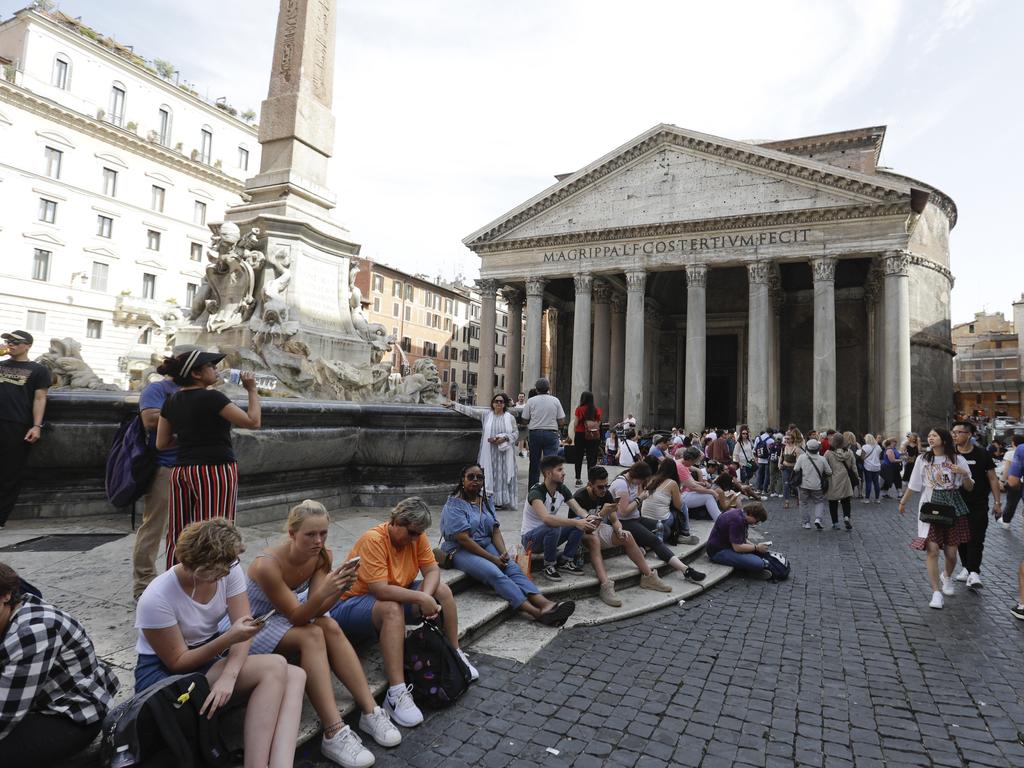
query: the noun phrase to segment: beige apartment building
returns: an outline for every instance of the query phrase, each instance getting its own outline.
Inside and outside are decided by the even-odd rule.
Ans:
[[[1014,303],[1014,320],[1007,320],[1002,312],[976,312],[974,320],[953,326],[951,336],[956,353],[953,372],[954,376],[955,406],[958,414],[988,418],[1003,416],[1020,419],[1022,415],[1022,357],[1024,350],[1019,340],[1024,328],[1024,294],[1020,301]]]

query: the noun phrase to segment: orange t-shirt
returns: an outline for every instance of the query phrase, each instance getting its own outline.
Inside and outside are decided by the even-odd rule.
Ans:
[[[421,569],[437,564],[427,535],[423,534],[402,549],[395,549],[388,532],[389,523],[385,522],[371,528],[359,538],[345,559],[361,556],[356,580],[352,587],[342,596],[341,600],[369,593],[369,583],[382,581],[394,586],[406,587],[415,580]]]

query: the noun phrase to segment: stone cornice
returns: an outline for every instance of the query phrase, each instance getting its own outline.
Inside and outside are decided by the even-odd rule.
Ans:
[[[903,181],[912,182],[929,193],[929,201],[937,207],[949,220],[950,229],[954,228],[958,219],[958,210],[954,201],[947,195],[936,187],[908,176],[888,170],[878,170],[878,175]]]
[[[803,224],[813,224],[891,216],[905,217],[910,211],[908,195],[904,200],[892,203],[880,203],[783,212],[768,214],[755,214],[699,220],[690,222],[675,222],[585,231],[488,243],[474,243],[472,249],[479,254],[538,248],[554,247],[620,240],[634,240],[703,232],[751,229],[765,229]]]
[[[907,256],[909,265],[923,267],[937,272],[948,280],[951,290],[955,282],[955,278],[949,269],[928,258],[910,252]]]
[[[0,79],[0,102],[11,104],[43,118],[122,149],[185,173],[192,177],[242,196],[244,192],[244,184],[210,166],[194,161],[175,151],[147,141],[125,130],[76,112]]]
[[[479,252],[480,246],[506,233],[611,173],[662,146],[672,146],[686,149],[802,181],[889,203],[909,199],[909,193],[895,188],[890,184],[874,183],[871,177],[795,156],[788,158],[783,153],[761,148],[756,145],[711,140],[715,137],[693,135],[665,126],[597,165],[556,185],[551,191],[538,196],[533,203],[497,221],[493,225],[466,238],[463,243]]]

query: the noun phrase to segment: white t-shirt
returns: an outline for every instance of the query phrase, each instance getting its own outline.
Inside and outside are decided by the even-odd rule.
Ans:
[[[638,445],[635,441],[627,439],[621,439],[618,455],[618,462],[620,466],[628,467],[642,459],[642,455]]]
[[[955,490],[961,487],[963,483],[963,476],[952,473],[952,464],[946,456],[936,457],[934,461],[928,461],[923,453],[914,463],[908,485],[910,490],[921,493],[919,504],[919,511],[921,505],[930,501],[934,489]],[[918,535],[922,538],[927,537],[929,524],[918,521]],[[964,457],[957,454],[955,463],[964,469],[970,471],[970,466]]]
[[[637,497],[639,490],[637,486],[628,482],[625,478],[625,472],[614,479],[609,486],[609,493],[618,501],[619,496],[626,492],[628,502],[633,502]],[[640,517],[640,510],[634,510],[633,514],[627,515],[618,514],[619,520],[628,519],[632,519]]]
[[[142,629],[162,629],[177,625],[187,646],[196,647],[219,633],[218,624],[227,614],[227,599],[246,592],[247,579],[240,565],[235,565],[227,576],[217,582],[217,589],[212,599],[204,604],[192,600],[189,593],[183,589],[174,569],[166,571],[155,578],[144,591],[137,604],[135,627],[139,630],[136,649],[139,654],[155,654]]]
[[[865,470],[876,472],[880,471],[881,467],[881,463],[882,449],[877,444],[873,446],[864,445],[861,450],[861,453]]]

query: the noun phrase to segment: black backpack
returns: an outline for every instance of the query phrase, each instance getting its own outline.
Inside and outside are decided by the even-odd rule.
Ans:
[[[771,581],[778,581],[786,580],[789,576],[791,569],[791,565],[787,557],[781,553],[773,552],[769,552],[764,555],[764,560],[767,569],[771,574]]]
[[[443,630],[435,621],[424,620],[422,624],[409,631],[405,639],[404,654],[405,679],[412,685],[412,694],[417,706],[435,709],[446,708],[455,702],[469,687],[471,680],[470,671],[446,637]]]
[[[192,673],[165,678],[110,711],[104,721],[101,748],[105,768],[127,768],[132,765],[151,768],[225,768],[240,761],[240,754],[229,752],[220,734],[220,709],[210,718],[198,713],[210,692],[209,683],[202,673]]]

